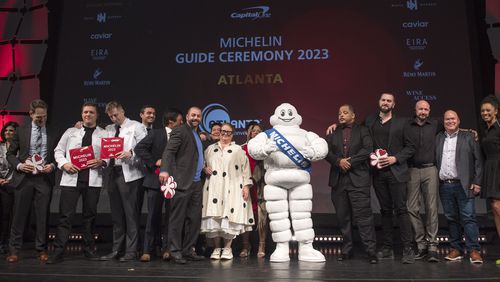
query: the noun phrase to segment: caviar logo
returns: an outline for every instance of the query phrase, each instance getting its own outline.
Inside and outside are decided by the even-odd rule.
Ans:
[[[268,6],[257,6],[253,7],[245,8],[239,11],[231,13],[230,17],[234,19],[244,19],[255,20],[265,18],[270,18],[271,16],[270,12],[270,7]]]

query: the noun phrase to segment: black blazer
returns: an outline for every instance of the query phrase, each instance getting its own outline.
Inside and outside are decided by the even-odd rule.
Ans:
[[[415,152],[415,145],[411,140],[409,133],[408,135],[409,125],[406,118],[398,118],[393,113],[392,118],[390,132],[388,142],[389,140],[388,148],[385,148],[390,156],[394,156],[397,158],[397,162],[390,166],[391,171],[398,182],[406,182],[410,180],[410,177],[408,169],[407,160],[412,157]],[[371,134],[373,137],[373,126],[375,122],[379,122],[379,114],[377,113],[366,117],[365,124],[369,129]]]
[[[348,153],[348,157],[351,157],[351,168],[348,172],[348,174],[354,187],[363,187],[370,186],[371,183],[368,160],[369,155],[373,150],[372,140],[369,131],[365,126],[354,124],[352,128]],[[339,126],[334,132],[326,137],[329,150],[326,159],[331,165],[329,179],[329,186],[335,189],[337,187],[341,171],[337,160],[343,157],[343,143],[342,128]]]
[[[13,138],[12,143],[7,153],[7,158],[14,170],[12,179],[10,185],[13,187],[17,187],[25,177],[26,173],[17,170],[17,165],[24,162],[28,158],[30,150],[31,134],[31,123],[27,126],[18,127]],[[52,186],[55,184],[55,177],[54,177],[57,166],[54,159],[54,150],[57,144],[58,139],[53,132],[46,126],[47,134],[47,156],[45,160],[46,164],[53,164],[55,169],[52,173],[43,175]]]
[[[172,176],[177,183],[177,190],[187,190],[191,185],[193,181],[197,166],[198,158],[198,152],[192,129],[186,124],[184,124],[171,131],[170,138],[162,156],[161,171],[163,172],[167,172]]]
[[[458,177],[466,194],[469,195],[470,188],[471,184],[481,185],[483,169],[483,161],[480,147],[473,134],[469,132],[460,131],[458,132],[455,157],[455,161],[457,169]],[[438,171],[440,170],[442,161],[443,149],[445,137],[446,137],[444,132],[436,135],[436,158]]]
[[[150,188],[160,189],[161,184],[160,184],[158,175],[155,174],[156,166],[156,161],[161,158],[167,144],[167,134],[165,128],[161,128],[155,129],[149,131],[148,135],[139,142],[134,149],[134,151],[140,158],[144,165],[145,169],[145,176],[143,186]]]

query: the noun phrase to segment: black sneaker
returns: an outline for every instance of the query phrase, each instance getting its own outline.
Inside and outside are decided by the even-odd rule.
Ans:
[[[377,258],[380,259],[394,259],[394,253],[392,248],[383,247],[382,249],[377,252]]]
[[[403,250],[403,254],[402,261],[403,264],[413,264],[415,261],[415,257],[414,253],[413,248],[409,247],[405,247]]]
[[[55,264],[60,263],[64,261],[63,256],[62,254],[56,254],[52,256],[47,260],[47,264]]]
[[[428,250],[426,249],[419,249],[417,253],[414,258],[416,259],[414,260],[421,260],[427,257],[428,253]]]
[[[436,251],[429,251],[428,254],[427,261],[430,262],[438,262],[440,261],[438,257],[438,255]]]

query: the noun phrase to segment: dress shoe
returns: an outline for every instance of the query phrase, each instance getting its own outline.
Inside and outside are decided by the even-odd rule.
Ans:
[[[445,258],[445,260],[450,261],[458,261],[462,260],[463,256],[461,255],[460,251],[457,250],[453,248],[451,248],[449,252]]]
[[[44,263],[46,263],[48,261],[49,257],[47,253],[45,252],[39,252],[38,256],[37,257],[39,261],[39,262]]]
[[[419,249],[416,255],[415,256],[415,260],[421,260],[425,259],[428,255],[428,250],[426,249]]]
[[[47,264],[55,264],[60,263],[64,261],[63,256],[62,254],[56,254],[54,255],[49,257],[48,261],[47,259]]]
[[[415,261],[415,257],[414,252],[412,247],[405,247],[403,250],[403,255],[402,260],[401,260],[403,264],[413,264]]]
[[[394,253],[392,248],[384,247],[377,253],[377,258],[380,259],[394,259]]]
[[[140,258],[140,261],[143,262],[150,262],[151,260],[151,256],[148,254],[144,253]]]
[[[341,261],[348,260],[352,258],[352,254],[348,253],[344,253],[340,254],[337,258],[337,261]]]
[[[128,253],[126,254],[118,260],[121,262],[128,262],[136,260],[136,254],[134,253]]]
[[[179,264],[186,264],[187,262],[187,260],[183,258],[182,254],[178,252],[174,253],[171,253],[171,259],[174,263]]]
[[[427,261],[430,262],[439,262],[439,260],[438,255],[436,251],[429,251],[427,257]]]
[[[10,263],[17,263],[19,261],[19,257],[16,255],[10,255],[6,257],[6,261]]]
[[[479,251],[475,250],[472,250],[469,255],[470,259],[470,262],[474,264],[482,264],[483,262],[483,260]]]
[[[196,255],[198,254],[194,251],[190,252],[192,253],[183,256],[186,260],[191,261],[201,261],[205,259],[205,257],[204,256]]]
[[[99,257],[99,260],[102,261],[108,261],[113,259],[117,259],[118,257],[118,252],[116,251],[114,251],[106,255]]]
[[[374,254],[370,255],[368,255],[368,260],[370,264],[378,264],[378,259],[376,255]]]
[[[162,256],[162,260],[167,261],[169,261],[171,259],[171,255],[169,251],[165,251],[162,255],[161,258]]]
[[[83,253],[85,258],[87,258],[89,260],[95,261],[100,259],[100,257],[98,255],[96,251],[92,250],[84,250]]]

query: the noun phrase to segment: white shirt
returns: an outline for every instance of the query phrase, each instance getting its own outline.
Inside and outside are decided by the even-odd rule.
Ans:
[[[166,132],[167,136],[167,141],[170,139],[170,135],[172,131],[172,129],[168,127],[165,127]]]
[[[445,133],[446,138],[445,138],[443,146],[443,151],[440,171],[439,172],[439,176],[440,180],[458,179],[458,175],[455,158],[456,152],[456,148],[458,136],[458,130],[451,134]]]
[[[69,150],[82,147],[82,140],[85,134],[85,130],[83,127],[79,129],[74,127],[66,130],[59,141],[54,151],[54,157],[57,163],[58,168],[62,169],[63,165],[67,163],[71,163]],[[103,129],[97,126],[92,135],[92,145],[95,159],[100,159],[101,142],[101,138],[108,136],[108,133]],[[89,187],[102,187],[102,167],[89,169]],[[77,187],[78,173],[70,174],[63,170],[63,172],[60,184],[62,186]]]
[[[133,150],[137,144],[147,135],[147,131],[143,125],[137,121],[126,118],[120,126],[120,130],[119,137],[124,137],[124,146],[123,150],[128,151]],[[142,178],[144,175],[142,171],[142,166],[139,159],[135,153],[134,153],[131,158],[127,160],[123,159],[116,159],[115,164],[122,166],[125,182],[130,182]],[[116,133],[115,124],[111,124],[105,127],[108,133],[108,137],[114,137]]]

